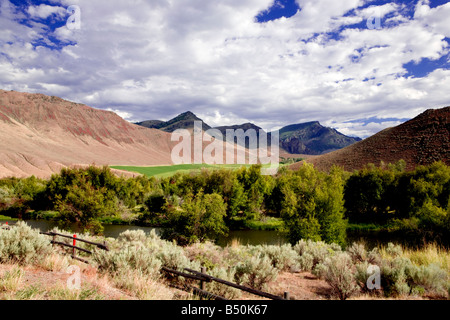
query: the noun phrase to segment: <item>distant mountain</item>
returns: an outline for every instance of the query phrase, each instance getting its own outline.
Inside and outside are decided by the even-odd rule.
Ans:
[[[163,131],[169,132],[173,132],[178,129],[194,129],[194,121],[202,121],[203,123],[203,130],[205,131],[211,128],[210,126],[206,124],[203,120],[197,117],[193,112],[187,111],[168,121],[154,120],[150,120],[134,123],[143,127],[159,129]]]
[[[332,128],[322,126],[318,121],[289,125],[280,129],[280,147],[293,154],[298,154],[319,155],[334,151],[348,146],[361,140],[360,138],[348,137]]]
[[[149,128],[161,129],[161,128],[165,123],[164,121],[158,120],[149,120],[145,121],[136,123],[138,125]]]
[[[82,104],[70,102],[57,97],[40,94],[34,94],[0,90],[0,177],[13,176],[29,176],[48,177],[53,173],[59,172],[61,168],[73,165],[133,165],[142,166],[171,164],[171,154],[172,144],[169,133],[132,124],[126,121],[113,112],[95,109]]]
[[[360,169],[370,162],[378,166],[382,161],[385,163],[395,163],[402,159],[406,162],[407,169],[413,169],[419,165],[426,165],[440,160],[450,166],[450,107],[438,109],[430,109],[416,117],[398,126],[386,129],[372,136],[343,149],[309,159],[318,169],[327,170],[334,165],[338,165],[349,171]],[[292,168],[296,168],[301,164],[295,164]]]
[[[280,130],[280,147],[289,153],[294,154],[318,155],[340,149],[361,140],[360,138],[356,138],[345,136],[334,129],[322,126],[318,121],[291,125],[285,127]],[[191,112],[188,111],[166,122],[158,120],[151,120],[135,123],[149,128],[156,128],[168,132],[172,132],[179,128],[188,129],[192,129],[194,125],[194,121],[203,121]],[[251,123],[245,123],[240,125],[223,126],[215,127],[212,129],[218,129],[223,135],[225,141],[226,137],[226,130],[230,129],[234,130],[241,129],[245,132],[250,129],[255,129],[259,147],[259,135],[261,127]],[[212,127],[203,122],[203,130],[205,131],[212,128]],[[267,133],[268,139],[268,146],[270,146],[271,136],[270,132]],[[245,146],[248,147],[248,141],[246,138]]]
[[[224,135],[226,134],[226,130],[229,129],[233,130],[242,129],[245,131],[251,129],[255,129],[258,133],[262,128],[251,123],[243,123],[245,124],[238,125],[224,126],[214,127],[214,129],[217,129],[222,132],[223,136]]]

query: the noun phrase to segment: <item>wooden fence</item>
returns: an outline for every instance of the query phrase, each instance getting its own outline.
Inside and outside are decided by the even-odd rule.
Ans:
[[[76,246],[76,242],[79,241],[92,245],[96,246],[101,249],[108,251],[109,251],[109,249],[106,244],[106,242],[101,243],[97,243],[86,240],[85,239],[77,238],[75,234],[73,236],[67,235],[62,234],[54,232],[40,232],[40,234],[49,235],[47,236],[52,236],[52,240],[51,243],[54,244],[61,245],[67,247],[72,248],[72,253],[71,257],[74,259],[81,261],[85,263],[90,263],[86,260],[76,256],[76,250],[91,254],[92,254],[92,251]],[[72,239],[72,245],[60,241],[56,241],[57,236],[65,238]]]
[[[167,273],[199,281],[199,288],[185,284],[185,288],[175,287],[182,290],[188,289],[201,297],[205,297],[209,299],[220,300],[227,300],[227,299],[218,295],[205,291],[205,283],[214,281],[258,296],[274,300],[290,300],[289,292],[285,292],[283,297],[275,295],[252,288],[230,282],[226,280],[214,277],[210,275],[206,274],[206,270],[203,266],[201,272],[196,271],[188,268],[183,269],[189,273],[182,272],[165,267],[162,267],[161,270]],[[92,251],[76,246],[76,242],[79,241],[92,245],[104,250],[110,251],[105,242],[101,243],[97,243],[76,237],[76,234],[72,236],[49,231],[51,232],[40,232],[40,234],[47,235],[52,237],[51,243],[54,245],[59,245],[72,248],[72,258],[86,263],[90,263],[86,260],[76,256],[76,250],[91,254],[92,254]],[[72,245],[64,242],[56,241],[57,237],[72,239]],[[7,223],[0,226],[0,228],[10,229],[12,227]]]
[[[9,230],[10,228],[10,224],[9,226],[8,222],[4,222],[6,223],[0,225],[0,229],[4,229]]]
[[[174,274],[178,276],[182,276],[189,279],[198,280],[199,282],[199,288],[188,285],[185,285],[186,289],[191,290],[196,294],[200,295],[200,297],[205,297],[209,299],[220,300],[227,300],[226,298],[213,294],[204,290],[204,285],[206,282],[210,282],[214,281],[243,291],[248,292],[261,297],[268,298],[274,300],[290,300],[289,292],[285,292],[283,297],[275,295],[252,288],[241,285],[234,283],[206,274],[205,268],[203,266],[201,272],[196,271],[188,268],[184,268],[184,270],[190,273],[183,272],[167,268],[167,267],[160,268],[167,273]],[[179,289],[184,289],[182,288],[176,287]]]

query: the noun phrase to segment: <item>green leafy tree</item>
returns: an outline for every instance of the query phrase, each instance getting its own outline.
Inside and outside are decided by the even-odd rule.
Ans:
[[[345,183],[344,194],[345,206],[347,210],[346,214],[352,222],[366,222],[385,223],[393,216],[389,213],[393,211],[393,205],[392,201],[395,196],[396,180],[396,175],[394,171],[377,168],[372,165],[370,165],[365,168],[352,174]]]
[[[284,172],[279,178],[282,186],[281,191],[283,198],[281,202],[281,216],[283,220],[285,232],[290,242],[294,244],[302,239],[310,239],[315,241],[322,240],[330,243],[334,242],[340,244],[344,244],[346,235],[346,220],[344,219],[343,184],[342,172],[334,167],[329,175],[318,171],[311,165],[305,164],[296,172],[288,171]]]
[[[59,212],[58,218],[62,226],[69,227],[73,224],[82,231],[89,231],[95,234],[101,233],[103,231],[103,227],[99,221],[98,218],[107,214],[113,209],[105,200],[103,193],[93,188],[87,184],[83,184],[79,186],[76,185],[67,187],[67,193],[64,199],[60,196],[56,196],[56,207]]]
[[[169,220],[168,227],[164,232],[163,237],[171,239],[175,239],[181,244],[186,244],[198,241],[203,241],[207,239],[213,239],[220,235],[225,235],[228,231],[224,221],[226,214],[226,205],[220,195],[215,193],[211,194],[205,194],[201,191],[195,196],[192,195],[185,197],[184,201],[180,208],[173,208],[168,212]]]

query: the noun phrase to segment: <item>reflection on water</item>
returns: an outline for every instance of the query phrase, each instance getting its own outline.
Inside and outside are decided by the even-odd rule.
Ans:
[[[230,231],[227,237],[219,237],[216,242],[220,246],[226,246],[230,244],[235,241],[242,245],[259,245],[263,244],[272,245],[277,245],[286,243],[285,238],[276,231],[270,231],[248,230],[236,230],[234,231]]]

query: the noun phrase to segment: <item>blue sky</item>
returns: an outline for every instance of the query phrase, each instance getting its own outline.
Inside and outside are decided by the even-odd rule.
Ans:
[[[367,137],[387,127],[397,125],[430,108],[438,108],[450,105],[450,5],[449,1],[291,0],[136,0],[132,1],[90,0],[59,0],[37,1],[0,0],[0,89],[43,93],[86,104],[93,107],[114,111],[129,121],[156,119],[166,120],[189,109],[213,126],[252,122],[266,129],[275,129],[288,124],[317,120],[348,135]],[[72,14],[66,10],[71,4],[79,7],[80,28],[72,29],[66,23]]]

